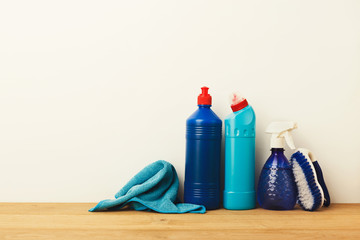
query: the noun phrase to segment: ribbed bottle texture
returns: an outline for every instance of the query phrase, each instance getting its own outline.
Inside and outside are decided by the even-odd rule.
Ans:
[[[215,125],[216,126],[198,126],[188,125],[187,128],[186,133],[186,137],[189,139],[216,139],[220,138],[221,140],[221,128]]]

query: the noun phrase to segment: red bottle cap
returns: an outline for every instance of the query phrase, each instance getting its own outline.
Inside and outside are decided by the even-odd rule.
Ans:
[[[204,86],[204,87],[200,88],[202,89],[202,93],[198,96],[198,105],[211,105],[212,101],[211,95],[207,93],[209,88]]]
[[[231,107],[233,111],[234,112],[238,111],[246,107],[247,105],[248,107],[248,103],[246,99],[244,98],[239,97],[237,94],[234,94],[232,99],[232,103]]]

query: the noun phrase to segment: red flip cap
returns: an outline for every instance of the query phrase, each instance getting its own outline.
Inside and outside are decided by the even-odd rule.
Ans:
[[[234,102],[231,106],[231,107],[233,111],[234,112],[238,111],[246,107],[247,105],[248,107],[248,103],[246,99],[245,98],[237,99],[239,98],[235,95],[234,94],[233,102]]]
[[[202,89],[202,93],[198,96],[198,105],[211,105],[212,101],[211,95],[207,93],[209,88],[204,86],[204,87],[200,88]]]

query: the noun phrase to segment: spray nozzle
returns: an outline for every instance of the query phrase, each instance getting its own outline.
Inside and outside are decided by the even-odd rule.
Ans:
[[[268,125],[268,126],[265,132],[268,133],[272,134],[271,139],[271,148],[284,148],[284,139],[289,147],[292,149],[295,149],[295,147],[290,131],[297,128],[297,123],[293,122],[273,122]]]

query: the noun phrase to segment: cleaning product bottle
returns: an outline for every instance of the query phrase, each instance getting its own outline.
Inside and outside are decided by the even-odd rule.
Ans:
[[[261,172],[259,180],[257,196],[258,202],[262,208],[272,210],[290,210],[294,208],[297,198],[297,189],[292,171],[292,167],[284,154],[284,140],[291,149],[295,149],[295,147],[290,133],[293,129],[297,128],[297,124],[293,122],[273,122],[266,128],[266,133],[272,134],[271,139],[271,155],[266,162]]]
[[[186,162],[185,171],[184,194],[184,202],[203,205],[209,210],[219,208],[220,202],[220,171],[221,149],[221,140],[222,120],[210,109],[212,100],[207,87],[202,87],[202,92],[198,97],[198,109],[186,120]]]
[[[232,103],[231,107],[233,111],[225,120],[225,178],[224,201],[223,200],[224,208],[234,210],[240,210],[251,209],[255,207],[256,200],[255,199],[255,128],[256,118],[253,108],[248,103],[246,99],[241,98],[234,94],[232,99]]]

